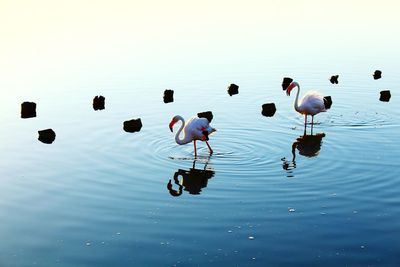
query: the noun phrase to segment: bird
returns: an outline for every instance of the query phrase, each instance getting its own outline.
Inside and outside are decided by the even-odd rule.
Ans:
[[[298,88],[296,96],[294,103],[294,109],[301,114],[305,115],[305,123],[304,134],[306,134],[307,114],[312,116],[311,128],[311,132],[313,127],[313,120],[315,115],[321,112],[326,112],[326,108],[324,102],[324,98],[319,92],[315,91],[309,91],[302,97],[299,102],[300,85],[294,81],[287,87],[286,92],[289,97],[291,92],[296,86]]]
[[[194,149],[195,157],[197,157],[196,142],[198,140],[204,141],[207,144],[210,154],[214,153],[212,149],[208,142],[209,138],[208,136],[212,133],[216,131],[216,129],[211,127],[209,122],[207,118],[203,118],[193,117],[186,123],[182,116],[176,114],[172,119],[168,126],[173,133],[173,127],[176,122],[181,121],[182,123],[178,131],[175,136],[175,140],[177,144],[182,145],[187,144],[193,141],[194,145]],[[184,133],[183,138],[180,138],[180,135],[183,129]]]

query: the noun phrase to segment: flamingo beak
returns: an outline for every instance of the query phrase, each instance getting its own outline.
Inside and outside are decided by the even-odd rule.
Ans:
[[[175,122],[173,119],[169,124],[169,128],[172,133],[173,131],[173,126],[175,123]]]
[[[208,135],[209,137],[209,135],[208,131],[202,131],[203,135],[202,141],[208,141],[209,139]]]

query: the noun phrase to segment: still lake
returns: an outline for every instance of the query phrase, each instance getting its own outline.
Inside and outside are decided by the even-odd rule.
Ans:
[[[399,150],[400,114],[398,92],[399,78],[392,64],[376,66],[349,61],[337,68],[334,61],[313,66],[268,64],[251,68],[248,72],[232,70],[205,70],[199,75],[188,70],[180,75],[158,75],[155,80],[148,77],[128,80],[128,75],[110,80],[99,86],[104,80],[74,88],[40,88],[18,92],[5,100],[2,108],[1,153],[0,169],[1,179],[0,215],[2,219],[0,230],[0,266],[398,266],[400,262],[400,206]],[[333,105],[329,111],[315,116],[314,134],[323,134],[320,146],[311,148],[313,156],[301,155],[297,144],[293,161],[292,146],[303,133],[303,117],[292,109],[295,95],[288,97],[280,86],[284,76],[293,77],[301,86],[300,96],[312,88],[332,97]],[[215,115],[211,124],[218,131],[209,138],[214,154],[210,157],[204,143],[198,143],[198,159],[193,159],[193,145],[178,146],[174,141],[174,133],[169,132],[168,123],[177,113],[186,119],[200,112],[209,110]],[[37,118],[20,119],[20,105],[24,100],[37,102]],[[140,117],[144,126],[139,133],[125,133],[122,128],[123,121]],[[37,130],[53,128],[57,136],[53,144],[43,144],[37,140]],[[277,111],[270,119],[261,115],[261,104],[276,103]],[[94,111],[91,104],[94,95],[105,95],[105,110]],[[163,91],[168,88],[175,90],[174,103],[163,104]],[[379,102],[379,91],[390,89],[393,95],[389,102]],[[239,84],[239,94],[230,96],[225,91],[229,83]],[[384,71],[381,79],[375,81],[371,75],[378,66]],[[339,84],[330,84],[329,77],[339,73]],[[172,196],[167,188],[169,180],[176,196]]]

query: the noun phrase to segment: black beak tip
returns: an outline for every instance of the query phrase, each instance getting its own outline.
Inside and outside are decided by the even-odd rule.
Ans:
[[[173,132],[173,128],[171,127],[169,128],[171,132]]]
[[[204,131],[202,132],[204,136],[205,136],[207,141],[209,140],[209,136],[208,138],[209,134],[208,131]]]

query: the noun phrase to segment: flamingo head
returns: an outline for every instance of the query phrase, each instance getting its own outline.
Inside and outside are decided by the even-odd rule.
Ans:
[[[170,190],[172,190],[172,183],[170,178],[169,181],[167,185],[167,189]]]
[[[179,189],[177,190],[173,189],[171,179],[170,179],[167,185],[167,188],[169,192],[172,196],[176,197],[181,195],[183,190],[183,186],[182,185],[178,183],[179,187]]]
[[[202,130],[203,138],[202,136],[202,141],[208,141],[209,139],[209,132],[205,130],[203,132]]]
[[[174,125],[178,120],[177,116],[174,116],[169,124],[169,128],[171,131],[172,133],[173,131],[173,127]]]
[[[286,92],[287,95],[290,96],[290,94],[293,89],[294,88],[299,85],[297,84],[299,83],[292,81],[294,82],[290,83],[291,84],[287,87]]]

